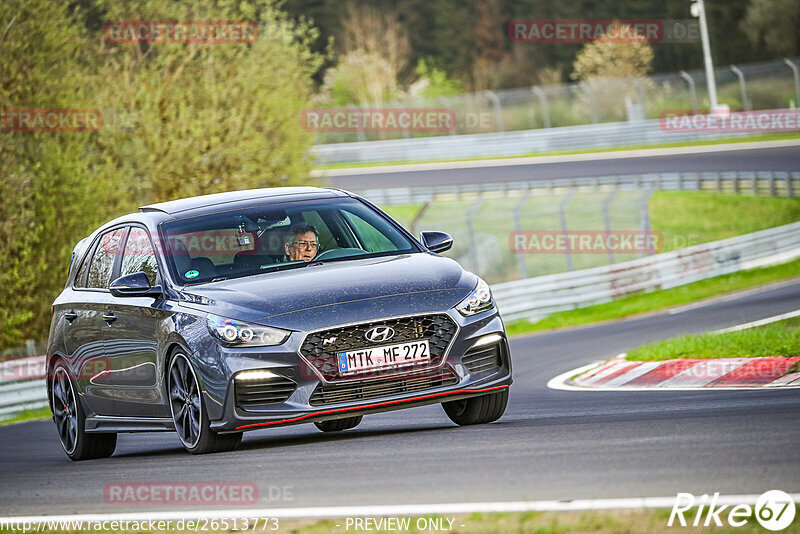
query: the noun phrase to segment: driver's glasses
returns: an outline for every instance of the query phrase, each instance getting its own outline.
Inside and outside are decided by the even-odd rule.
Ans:
[[[318,242],[299,241],[295,241],[294,240],[293,245],[298,248],[307,248],[312,250],[316,250],[320,247]]]

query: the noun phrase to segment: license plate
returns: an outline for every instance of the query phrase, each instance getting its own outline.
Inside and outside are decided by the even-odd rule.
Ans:
[[[431,360],[428,340],[418,341],[378,347],[355,350],[337,353],[338,366],[340,374],[369,370],[383,369],[408,365]]]

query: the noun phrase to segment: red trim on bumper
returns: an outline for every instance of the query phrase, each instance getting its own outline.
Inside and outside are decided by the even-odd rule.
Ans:
[[[399,400],[385,402],[368,405],[331,410],[320,412],[316,412],[289,419],[251,424],[237,427],[235,430],[264,426],[294,422],[311,417],[328,414],[359,410],[402,403],[410,402],[443,396],[453,395],[463,393],[479,393],[508,388],[510,385],[504,385],[484,389],[472,390],[461,390],[446,392]]]

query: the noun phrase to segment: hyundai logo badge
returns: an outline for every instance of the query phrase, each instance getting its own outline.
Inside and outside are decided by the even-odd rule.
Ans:
[[[389,340],[394,336],[395,332],[393,328],[386,326],[378,326],[370,329],[366,332],[365,337],[368,341],[375,343],[385,342]]]

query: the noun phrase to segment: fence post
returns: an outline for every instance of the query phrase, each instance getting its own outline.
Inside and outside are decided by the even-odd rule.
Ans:
[[[743,110],[753,110],[747,94],[745,78],[743,72],[739,68],[734,65],[731,65],[730,68],[738,78],[739,80],[742,102]]]
[[[569,192],[559,205],[559,215],[562,233],[567,241],[567,248],[565,254],[565,259],[568,272],[573,270],[573,265],[568,237],[568,229],[566,215],[566,209],[568,204],[575,193],[575,189],[571,188]]]
[[[28,357],[32,357],[37,356],[36,351],[35,344],[34,340],[30,339],[26,340],[26,352]]]
[[[409,228],[412,234],[416,236],[416,227],[419,222],[428,208],[430,204],[429,202],[424,202],[418,211],[414,216],[409,224]]]
[[[798,72],[798,68],[792,61],[787,58],[784,58],[784,63],[792,70],[794,79],[795,90],[796,96],[795,107],[800,107],[800,73]]]
[[[451,110],[453,113],[454,121],[455,119],[455,111],[451,103],[450,99],[444,96],[442,96],[438,99],[445,104],[446,109]],[[456,135],[457,122],[453,124],[453,128],[449,131],[449,135]],[[408,137],[407,136],[407,130],[404,130],[404,136]],[[466,123],[466,116],[465,121]]]
[[[362,121],[359,120],[358,123],[357,130],[356,135],[357,133],[357,138],[359,142],[363,142],[366,140],[363,128],[362,127]],[[355,109],[360,111],[360,106],[356,106],[350,105],[349,104],[348,109]]]
[[[495,113],[497,128],[498,132],[504,132],[504,123],[502,114],[502,110],[500,101],[496,94],[493,91],[487,90],[483,92],[488,99],[489,99],[493,106]]]
[[[471,260],[475,273],[480,275],[480,263],[477,244],[474,231],[473,219],[477,212],[480,208],[484,198],[479,197],[473,205],[468,211],[466,215],[466,223],[470,247],[470,252]]]
[[[519,232],[522,230],[521,225],[521,213],[524,207],[528,202],[530,194],[530,189],[526,189],[522,199],[515,208],[513,213],[514,225],[515,230]],[[518,258],[519,267],[522,278],[528,278],[527,261],[526,255],[524,253],[520,254],[519,251],[516,251]]]
[[[609,213],[609,206],[618,191],[617,187],[603,200],[602,207],[602,213],[607,243],[612,230],[611,227]],[[609,247],[608,250],[609,260],[609,264],[615,264],[614,250]]]
[[[589,96],[590,110],[591,118],[593,124],[597,124],[599,121],[597,106],[596,95],[594,90],[589,83],[583,81],[582,85],[586,90]]]
[[[550,117],[549,106],[546,93],[542,89],[537,86],[532,86],[532,92],[536,95],[540,102],[542,115],[544,123],[544,128],[551,128],[551,122]]]
[[[641,206],[641,226],[646,240],[647,238],[649,243],[649,233],[651,229],[651,223],[650,221],[648,204],[650,199],[655,192],[652,188],[643,198]],[[655,249],[650,249],[650,256],[656,253]],[[640,252],[638,257],[643,257],[645,253]]]
[[[698,111],[696,88],[695,82],[691,76],[685,71],[681,70],[679,74],[687,83],[689,85],[691,97],[692,107],[693,111],[696,112]]]

